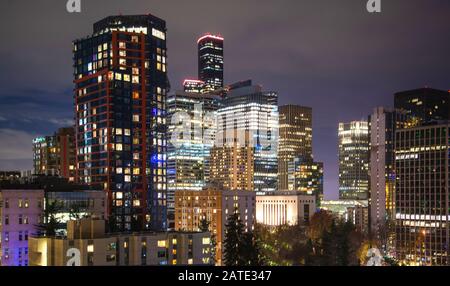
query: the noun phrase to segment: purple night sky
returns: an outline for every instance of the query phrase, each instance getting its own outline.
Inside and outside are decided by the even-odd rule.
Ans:
[[[180,89],[183,78],[197,77],[196,38],[206,32],[217,33],[225,37],[225,83],[249,79],[269,90],[279,91],[280,104],[299,104],[313,107],[314,125],[314,159],[325,162],[325,195],[327,199],[337,198],[338,161],[337,156],[337,122],[364,119],[375,106],[393,106],[393,92],[427,86],[445,90],[450,89],[450,19],[450,0],[382,0],[382,14],[367,14],[365,0],[328,1],[320,0],[229,0],[225,1],[207,0],[82,0],[82,13],[70,14],[65,10],[66,0],[3,0],[0,9],[0,64],[0,169],[31,169],[31,141],[33,137],[52,133],[59,127],[72,123],[72,68],[71,41],[92,33],[92,24],[105,16],[117,14],[152,14],[167,20],[168,36],[169,74],[173,90]]]

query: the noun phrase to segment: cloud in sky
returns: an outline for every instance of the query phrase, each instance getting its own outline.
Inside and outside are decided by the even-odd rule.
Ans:
[[[172,89],[179,89],[183,79],[197,75],[196,38],[205,32],[218,33],[225,37],[225,79],[227,83],[251,78],[266,89],[279,91],[280,104],[299,104],[313,107],[314,151],[315,159],[325,162],[325,193],[327,198],[337,198],[337,130],[338,122],[365,119],[375,106],[393,106],[393,92],[427,86],[449,90],[450,58],[450,27],[448,17],[450,13],[450,0],[407,0],[383,1],[382,13],[376,15],[367,13],[364,0],[333,1],[329,0],[188,0],[98,0],[94,1],[82,0],[82,13],[68,14],[65,9],[66,0],[2,0],[0,18],[6,25],[0,25],[0,36],[5,39],[0,46],[0,115],[9,120],[0,122],[0,128],[19,130],[29,133],[52,134],[61,121],[68,124],[73,117],[72,90],[73,85],[72,40],[91,34],[93,23],[108,15],[123,14],[153,14],[166,20],[168,31],[168,68]]]
[[[9,168],[18,169],[30,169],[32,162],[32,141],[38,134],[33,134],[22,131],[7,129],[0,129],[0,169],[5,169]]]

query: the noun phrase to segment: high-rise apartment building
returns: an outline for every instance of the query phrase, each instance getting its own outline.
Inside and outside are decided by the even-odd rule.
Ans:
[[[169,228],[174,228],[174,193],[181,190],[198,191],[202,190],[209,175],[209,171],[208,162],[210,154],[210,149],[213,147],[216,128],[216,122],[215,117],[219,104],[220,99],[216,96],[207,94],[193,93],[189,93],[178,91],[174,94],[169,96],[167,102],[169,126],[168,129],[168,172],[167,170],[168,184],[167,204],[168,212]]]
[[[110,16],[94,24],[93,33],[88,37],[74,41],[75,106],[77,165],[77,181],[84,184],[102,184],[109,195],[110,218],[118,230],[163,229],[167,228],[166,207],[167,130],[166,119],[166,97],[169,87],[167,71],[166,26],[165,21],[152,15],[136,15],[134,16]]]
[[[221,185],[232,190],[238,189],[265,192],[277,190],[278,172],[278,110],[277,101],[278,97],[275,92],[263,92],[261,87],[252,85],[250,80],[245,83],[230,89],[217,112],[217,130],[215,144],[211,151],[210,174],[210,181]]]
[[[73,127],[68,128],[60,128],[54,135],[35,138],[33,141],[33,156],[34,174],[41,175],[57,175],[69,179],[69,181],[75,181],[75,133]]]
[[[213,91],[222,88],[224,84],[224,38],[216,35],[206,34],[198,39],[197,43],[198,45],[198,79],[204,82],[204,92]]]
[[[396,221],[395,246],[397,259],[403,264],[412,265],[425,265],[429,266],[440,265],[450,265],[449,249],[450,227],[449,223],[450,213],[450,195],[449,191],[450,183],[450,123],[445,123],[397,130],[395,141],[395,165],[396,177],[395,200],[395,217]]]
[[[395,108],[404,110],[409,115],[417,118],[419,121],[424,123],[432,121],[450,120],[450,92],[446,91],[429,88],[422,88],[418,89],[400,92],[396,93],[394,98],[395,104]]]
[[[369,196],[369,173],[368,169],[369,161],[369,130],[367,121],[354,121],[349,123],[340,123],[338,132],[339,140],[339,199],[345,199],[366,200]]]
[[[294,105],[279,106],[279,141],[278,152],[279,188],[281,190],[289,190],[289,164],[294,162],[295,158],[300,158],[302,160],[312,160],[312,108]]]

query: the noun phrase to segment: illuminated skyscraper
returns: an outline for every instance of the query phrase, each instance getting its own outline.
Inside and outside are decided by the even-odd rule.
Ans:
[[[449,191],[450,183],[450,123],[435,125],[430,125],[398,130],[396,131],[395,150],[396,184],[395,196],[396,240],[395,248],[397,253],[397,259],[402,263],[410,265],[421,265],[432,266],[437,265],[450,266],[449,252],[450,226],[449,222],[450,214],[450,195]]]
[[[212,91],[222,88],[224,83],[224,39],[219,36],[207,34],[198,39],[197,43],[198,45],[198,79],[205,83],[204,90],[205,92]]]
[[[278,95],[274,92],[263,92],[261,87],[252,85],[251,80],[230,88],[217,113],[217,129],[215,145],[211,152],[211,166],[210,178],[211,182],[218,182],[231,189],[240,185],[239,189],[243,190],[245,185],[245,190],[249,189],[262,192],[273,191],[277,190],[278,172],[278,161],[277,157],[278,151]],[[246,181],[250,179],[250,183]]]
[[[354,121],[349,123],[340,123],[338,132],[339,140],[339,199],[349,199],[366,200],[369,196],[369,173],[368,169],[369,159],[369,136],[368,121]]]
[[[33,141],[33,156],[34,174],[41,175],[52,175],[64,177],[73,182],[75,179],[75,137],[73,127],[67,128],[60,128],[54,135],[35,138]]]
[[[296,158],[301,158],[301,160],[312,160],[312,108],[294,105],[279,106],[279,147],[278,151],[279,185],[279,190],[288,190],[289,188],[288,182],[289,172],[288,167],[290,163],[293,163]]]
[[[214,143],[214,139],[216,128],[216,122],[215,117],[219,104],[219,98],[208,94],[190,93],[179,91],[169,96],[167,102],[169,126],[168,133],[169,144],[168,145],[168,194],[167,198],[168,212],[169,228],[173,229],[174,213],[174,196],[175,192],[183,190],[188,191],[199,191],[204,188],[209,169],[207,163],[210,154],[210,150]]]
[[[169,88],[167,73],[166,34],[166,25],[164,20],[151,15],[138,15],[134,16],[110,16],[94,24],[93,35],[74,41],[74,54],[76,139],[78,174],[78,182],[86,184],[102,184],[109,195],[110,224],[116,230],[138,230],[143,228],[156,230],[165,229],[167,221],[166,214],[166,154],[167,134],[166,119],[166,94]]]

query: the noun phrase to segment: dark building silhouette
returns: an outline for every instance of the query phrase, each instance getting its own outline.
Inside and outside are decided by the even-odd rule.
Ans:
[[[410,115],[418,118],[421,123],[425,123],[435,121],[450,120],[450,93],[447,91],[439,90],[431,88],[422,88],[418,89],[395,93],[395,108],[405,110]]]

